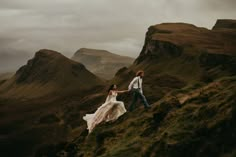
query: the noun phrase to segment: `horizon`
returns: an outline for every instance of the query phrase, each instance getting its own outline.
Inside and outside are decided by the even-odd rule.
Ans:
[[[0,2],[0,11],[1,13],[0,20],[2,24],[0,27],[0,73],[10,71],[14,71],[18,68],[34,55],[34,53],[41,49],[49,49],[57,51],[69,58],[71,58],[75,52],[81,48],[98,49],[105,50],[119,55],[128,56],[135,58],[139,55],[143,46],[146,32],[149,26],[164,23],[173,23],[180,22],[193,24],[199,27],[204,27],[210,29],[213,27],[217,19],[236,19],[236,9],[235,11],[236,2],[232,0],[227,0],[223,2],[219,0],[201,0],[197,2],[192,0],[187,2],[183,0],[160,0],[156,1],[152,0],[148,2],[141,0],[118,1],[104,0],[97,1],[73,0],[58,0],[51,2],[45,0],[38,2],[33,2],[29,0],[14,0],[10,1],[4,0]]]

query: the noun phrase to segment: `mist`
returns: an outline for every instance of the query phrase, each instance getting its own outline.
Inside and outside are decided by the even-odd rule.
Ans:
[[[134,57],[138,56],[142,48],[147,28],[151,25],[166,22],[180,22],[191,23],[195,25],[211,29],[217,19],[236,19],[236,1],[232,0],[188,0],[151,0],[147,1],[143,0],[122,0],[118,1],[112,0],[101,0],[97,1],[87,0],[57,0],[51,1],[43,0],[39,1],[23,0],[0,0],[0,7],[0,72],[14,71],[20,66],[24,64],[37,51],[44,48],[51,49],[58,51],[70,58],[78,49],[85,47],[97,49],[104,49],[117,54]]]

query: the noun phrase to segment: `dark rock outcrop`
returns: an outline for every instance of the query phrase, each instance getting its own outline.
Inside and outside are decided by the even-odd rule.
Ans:
[[[135,67],[144,66],[150,64],[155,64],[157,69],[161,72],[163,68],[164,70],[169,73],[169,69],[171,69],[171,73],[176,70],[175,74],[178,74],[177,70],[184,69],[186,70],[189,69],[189,72],[186,71],[187,76],[192,71],[194,73],[193,69],[188,68],[188,66],[194,67],[196,72],[192,79],[198,79],[197,74],[200,71],[212,71],[209,69],[215,69],[214,74],[217,79],[217,74],[222,74],[223,71],[227,75],[233,75],[236,73],[235,69],[236,61],[236,33],[235,29],[223,30],[220,29],[216,31],[194,26],[189,24],[179,23],[165,23],[163,24],[156,25],[149,27],[148,31],[146,35],[145,43],[141,52],[139,56],[135,61]],[[235,20],[228,21],[226,20],[219,20],[215,27],[228,27],[233,28]],[[164,69],[172,62],[175,63],[174,67],[168,67],[168,69]],[[146,69],[147,72],[149,70],[148,65]],[[183,73],[181,73],[182,78],[183,77]]]
[[[212,29],[214,30],[227,29],[236,29],[236,20],[231,20],[233,19],[229,20],[231,19],[218,19],[216,23]]]

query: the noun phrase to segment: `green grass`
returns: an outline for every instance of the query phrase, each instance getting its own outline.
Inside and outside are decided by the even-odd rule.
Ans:
[[[236,126],[231,123],[232,119],[232,108],[233,102],[232,98],[235,94],[231,91],[236,89],[236,86],[234,77],[230,77],[216,81],[220,86],[210,86],[203,91],[203,94],[208,94],[208,101],[204,100],[201,96],[197,96],[191,100],[186,102],[183,107],[176,106],[172,99],[163,98],[163,99],[154,104],[153,109],[146,112],[141,108],[132,113],[127,113],[124,117],[113,123],[99,125],[91,135],[82,143],[78,143],[79,147],[81,148],[80,153],[86,156],[92,156],[98,152],[100,157],[105,157],[112,156],[116,157],[129,156],[162,156],[171,157],[184,156],[188,157],[194,154],[194,156],[211,156],[216,154],[220,155],[224,150],[224,146],[229,146],[229,150],[233,150],[235,145],[233,134],[236,129]],[[105,136],[104,142],[97,147],[96,139],[100,134],[112,132],[113,136]],[[156,114],[166,113],[161,121],[157,124],[154,118],[155,113]],[[190,88],[184,93],[192,92],[199,89],[196,87],[194,88]],[[229,145],[233,143],[230,147]]]

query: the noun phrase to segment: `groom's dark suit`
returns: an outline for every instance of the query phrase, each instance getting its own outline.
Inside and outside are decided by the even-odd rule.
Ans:
[[[145,96],[143,95],[142,84],[142,78],[139,76],[138,76],[134,78],[131,82],[128,88],[133,94],[133,99],[131,104],[129,108],[129,111],[132,111],[133,110],[138,99],[140,99],[142,102],[145,108],[149,108],[150,106],[147,101]]]

